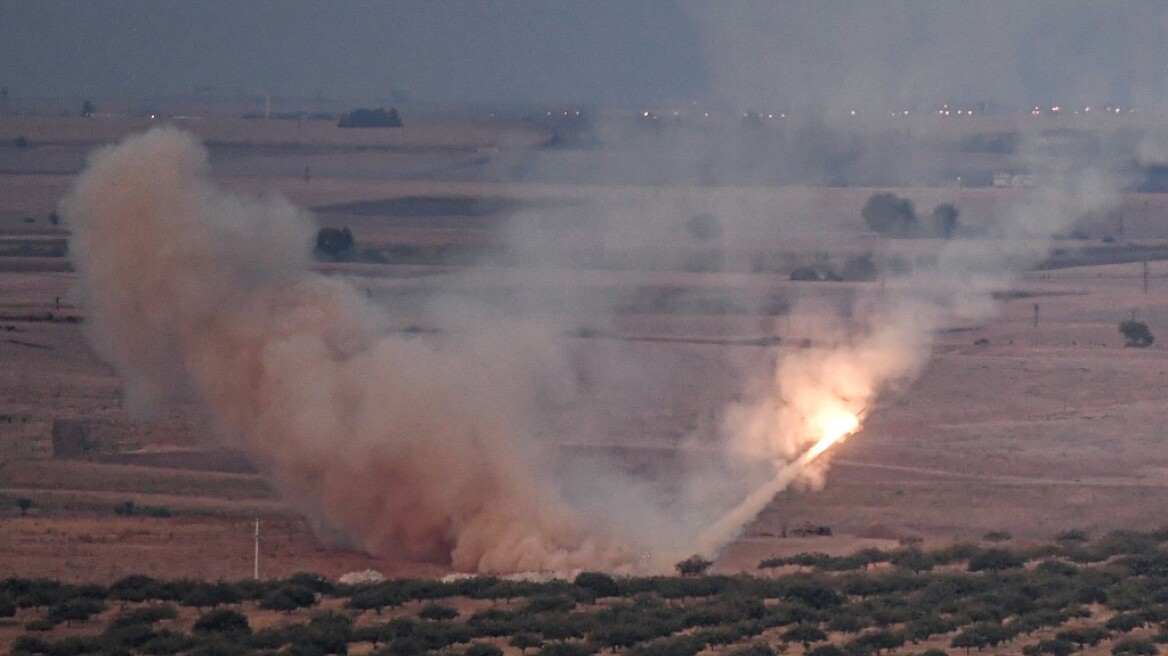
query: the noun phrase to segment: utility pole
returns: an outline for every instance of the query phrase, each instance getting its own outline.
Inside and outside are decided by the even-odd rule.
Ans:
[[[1033,327],[1037,329],[1039,319],[1039,315],[1040,305],[1039,303],[1033,303]]]
[[[257,517],[255,521],[254,543],[253,579],[258,580],[259,578],[259,557],[260,535],[260,521]]]
[[[1143,291],[1144,295],[1148,295],[1149,264],[1147,259],[1145,259],[1142,264],[1142,269]]]

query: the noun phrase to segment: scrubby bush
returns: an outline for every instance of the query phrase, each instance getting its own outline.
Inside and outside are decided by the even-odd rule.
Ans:
[[[64,601],[50,608],[47,617],[49,621],[69,623],[73,621],[86,621],[92,616],[101,612],[105,609],[105,604],[98,600],[86,598],[73,598]]]
[[[1141,627],[1145,624],[1144,618],[1138,613],[1120,613],[1113,616],[1106,621],[1104,626],[1108,630],[1125,633]]]
[[[1159,653],[1158,647],[1150,640],[1143,638],[1127,638],[1116,643],[1112,648],[1111,653],[1117,656],[1123,655],[1138,656],[1151,656]]]
[[[212,610],[200,616],[195,622],[192,629],[195,633],[212,634],[245,635],[250,634],[251,630],[247,617],[238,611],[228,609]]]
[[[696,555],[676,563],[675,568],[678,573],[684,576],[695,576],[703,574],[713,563]]]
[[[167,656],[190,650],[195,646],[196,641],[189,636],[164,629],[155,633],[152,638],[140,645],[139,649],[142,653],[154,656]]]
[[[983,550],[970,557],[968,564],[968,570],[972,572],[989,571],[996,571],[1022,567],[1026,561],[1024,556],[1011,550],[992,548]]]
[[[811,643],[825,641],[828,636],[824,631],[815,625],[807,624],[798,624],[785,631],[782,635],[784,641],[802,644],[805,650],[809,648]]]
[[[354,237],[348,227],[340,228],[324,227],[318,231],[315,244],[314,253],[318,259],[341,262],[355,260],[357,252]]]
[[[259,608],[289,612],[301,608],[313,607],[317,602],[316,595],[311,589],[302,585],[288,584],[270,592],[259,601]]]
[[[418,617],[422,619],[433,620],[449,620],[459,617],[459,612],[454,608],[434,603],[430,603],[422,607],[418,612]]]
[[[159,585],[153,578],[143,575],[129,575],[114,582],[109,588],[109,595],[111,599],[130,602],[140,602],[152,599],[162,599],[158,596],[159,590]]]
[[[519,649],[522,653],[526,653],[527,649],[539,647],[544,643],[538,634],[530,632],[520,632],[515,634],[509,639],[508,644]]]
[[[539,656],[588,656],[595,653],[595,649],[586,643],[558,641],[544,644],[538,652]]]
[[[819,281],[823,280],[819,273],[812,267],[802,266],[792,270],[789,277],[791,281]]]
[[[1074,644],[1066,640],[1054,639],[1045,639],[1036,644],[1023,647],[1022,652],[1025,656],[1039,656],[1043,654],[1051,654],[1055,656],[1068,656],[1079,649]]]
[[[956,234],[959,212],[955,206],[949,203],[945,203],[935,206],[930,216],[930,226],[933,236],[949,239],[953,238]]]
[[[914,234],[917,228],[917,218],[913,203],[909,200],[888,192],[872,194],[867,200],[861,212],[861,216],[868,227],[879,234],[887,236],[908,236]]]
[[[546,612],[566,613],[575,608],[577,601],[567,594],[555,594],[553,595],[540,595],[531,597],[528,601],[524,608],[524,612],[532,614]]]
[[[1149,346],[1154,342],[1154,338],[1146,323],[1132,319],[1120,322],[1119,327],[1119,332],[1123,335],[1126,347],[1145,347]]]
[[[596,598],[609,597],[613,597],[620,594],[620,590],[615,580],[610,576],[606,574],[598,572],[582,572],[575,577],[574,585],[590,591]]]
[[[345,128],[370,128],[401,127],[403,123],[395,107],[387,109],[381,108],[371,109],[359,108],[342,115],[338,122],[338,127]]]
[[[137,624],[144,624],[148,625],[163,620],[175,619],[178,615],[176,608],[172,605],[163,603],[149,605],[122,612],[112,620],[111,625],[118,626]]]
[[[922,226],[913,204],[910,200],[888,192],[881,192],[870,195],[861,211],[861,215],[866,225],[876,233],[890,237],[938,237],[948,239],[956,236],[959,214],[959,210],[951,203],[938,204],[931,212],[927,224]]]
[[[463,652],[463,656],[502,656],[503,652],[499,647],[488,643],[474,643],[466,648]]]
[[[1085,646],[1097,646],[1101,641],[1110,637],[1110,632],[1104,629],[1097,627],[1076,627],[1070,629],[1059,631],[1055,636],[1056,639],[1069,641],[1081,648]]]
[[[196,582],[180,600],[181,606],[194,607],[200,610],[207,607],[214,608],[220,605],[240,603],[243,596],[238,587],[232,584],[223,582],[212,583]]]

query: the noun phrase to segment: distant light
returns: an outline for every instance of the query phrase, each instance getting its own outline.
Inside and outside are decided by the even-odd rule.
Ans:
[[[1085,107],[1084,112],[1089,112],[1091,111],[1091,107],[1090,106],[1086,106],[1088,107]]]
[[[770,113],[767,115],[768,119],[772,119],[774,118],[774,114],[772,113]]]
[[[149,115],[149,119],[152,120],[154,120],[156,117],[156,115],[152,113],[152,114]]]
[[[1052,112],[1059,112],[1061,108],[1059,107],[1061,106],[1053,106],[1051,109]]]
[[[850,110],[850,115],[852,116],[856,116],[857,112],[857,111],[853,109],[854,110]]]
[[[784,113],[780,113],[780,118],[785,118],[786,116],[786,114]]]
[[[643,117],[647,118],[650,116],[650,112],[648,111],[644,111],[643,113]]]
[[[705,117],[709,117],[709,113],[707,112],[705,112],[704,115]]]

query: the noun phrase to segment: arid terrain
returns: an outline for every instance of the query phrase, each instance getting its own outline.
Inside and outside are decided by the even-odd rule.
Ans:
[[[791,267],[855,253],[928,253],[940,247],[933,239],[900,244],[871,235],[858,217],[871,188],[674,187],[502,181],[474,174],[474,162],[534,148],[548,136],[534,127],[434,123],[395,130],[341,130],[323,122],[219,120],[183,123],[209,143],[213,176],[228,188],[251,195],[278,193],[315,213],[322,226],[351,228],[359,248],[382,255],[348,263],[321,263],[320,270],[351,278],[386,306],[398,330],[426,331],[415,310],[435,285],[502,302],[515,293],[561,297],[565,313],[597,296],[620,300],[612,324],[563,336],[581,357],[602,361],[617,343],[659,363],[672,385],[620,399],[584,446],[646,447],[647,461],[659,460],[688,435],[709,433],[721,408],[744,389],[746,365],[814,338],[786,319],[793,304],[818,301],[846,312],[885,282],[791,282]],[[1147,529],[1168,523],[1168,453],[1163,449],[1168,353],[1159,342],[1146,349],[1124,348],[1117,324],[1134,316],[1158,334],[1168,323],[1168,262],[1157,260],[1168,241],[1168,198],[1127,192],[1121,199],[1125,240],[1100,243],[1114,232],[1114,216],[1085,218],[1082,239],[1058,241],[1053,266],[1024,274],[1000,292],[994,316],[940,330],[923,376],[881,397],[862,431],[837,448],[823,490],[785,490],[713,567],[722,572],[753,570],[761,558],[812,550],[836,553],[919,535],[930,545],[1007,530],[1018,544],[1045,541],[1072,527],[1096,535],[1115,528]],[[241,578],[251,574],[253,519],[261,519],[260,563],[264,577],[311,570],[331,577],[368,567],[393,575],[440,575],[442,566],[375,559],[322,540],[236,455],[217,451],[205,418],[189,405],[144,422],[128,417],[116,373],[94,357],[83,339],[84,299],[78,298],[65,246],[68,231],[49,217],[89,150],[150,126],[148,120],[0,118],[0,575],[108,583],[134,571],[160,577]],[[984,224],[1031,192],[1024,189],[898,189],[922,207],[951,201],[969,226]],[[547,268],[535,289],[514,271],[540,262],[491,260],[506,231],[518,231],[562,249],[567,264]],[[746,217],[714,244],[696,240],[684,228],[695,208],[739,208]],[[623,233],[621,224],[580,225],[592,209],[610,215],[613,206],[658,214],[650,231]],[[74,422],[85,428],[85,455],[53,457],[53,423]],[[832,527],[831,537],[783,538],[785,531],[808,523]],[[115,507],[128,501],[167,516],[115,515]],[[562,429],[568,433],[578,418],[565,416]],[[16,503],[31,500],[26,517]],[[722,266],[700,265],[715,256]]]

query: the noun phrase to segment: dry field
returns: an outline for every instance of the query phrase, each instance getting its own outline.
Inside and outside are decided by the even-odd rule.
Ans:
[[[1005,529],[1019,542],[1048,540],[1063,529],[1149,528],[1168,523],[1168,457],[1163,399],[1168,382],[1168,351],[1159,343],[1147,349],[1123,349],[1116,325],[1134,314],[1159,335],[1168,324],[1168,262],[1153,261],[1144,294],[1141,264],[1102,264],[1031,273],[1019,278],[995,317],[938,334],[932,359],[921,378],[883,399],[864,431],[838,448],[825,490],[783,492],[716,567],[722,571],[753,570],[761,557],[809,550],[838,552],[914,534],[936,544]],[[310,569],[330,575],[370,566],[388,573],[437,573],[431,566],[386,562],[323,544],[256,474],[206,456],[209,429],[194,408],[182,406],[146,424],[130,420],[121,404],[122,392],[114,373],[88,352],[77,320],[85,316],[66,259],[34,253],[27,246],[59,244],[67,233],[47,218],[90,148],[147,126],[147,122],[0,118],[0,142],[24,134],[33,147],[0,146],[0,577],[18,575],[107,582],[133,570],[153,575],[237,578],[249,574],[252,518],[261,517],[266,528],[261,558],[266,576]],[[609,443],[671,445],[687,433],[710,430],[710,417],[743,387],[743,365],[767,355],[766,337],[800,340],[779,312],[757,312],[762,301],[822,299],[846,305],[876,283],[792,283],[780,272],[756,273],[734,265],[753,252],[836,255],[884,248],[861,229],[859,210],[872,189],[648,189],[611,184],[555,185],[426,175],[427,171],[458,169],[466,160],[541,142],[539,131],[492,126],[423,125],[396,131],[344,131],[320,123],[224,121],[184,124],[209,140],[216,179],[234,190],[252,194],[281,193],[304,208],[411,197],[510,199],[534,244],[589,231],[577,222],[596,207],[619,230],[622,213],[654,214],[648,231],[622,234],[618,244],[634,253],[661,244],[680,254],[702,251],[685,233],[686,208],[733,208],[749,218],[725,235],[728,273],[588,267],[549,269],[539,285],[568,296],[667,288],[741,299],[747,309],[723,314],[679,306],[630,305],[601,336],[572,337],[571,349],[602,361],[619,339],[668,370],[674,388],[647,390],[616,408],[603,429]],[[323,225],[351,226],[360,244],[373,246],[446,247],[498,243],[499,217],[433,213],[419,218],[321,209]],[[508,294],[531,281],[504,265],[479,268],[423,263],[328,265],[321,269],[352,278],[389,304],[436,287]],[[1027,191],[923,188],[904,192],[924,208],[953,201],[972,225],[987,222]],[[1168,198],[1131,194],[1124,198],[1125,236],[1156,245],[1168,238]],[[50,433],[54,420],[84,420],[94,443],[93,457],[80,460],[52,459]],[[832,538],[782,539],[781,528],[808,522],[833,526]],[[173,517],[117,517],[112,507],[124,501],[169,509]],[[1095,244],[1115,226],[1111,216],[1090,218],[1083,226]],[[24,497],[34,501],[28,517],[20,517],[15,500]],[[408,312],[394,319],[407,328],[416,320]]]

